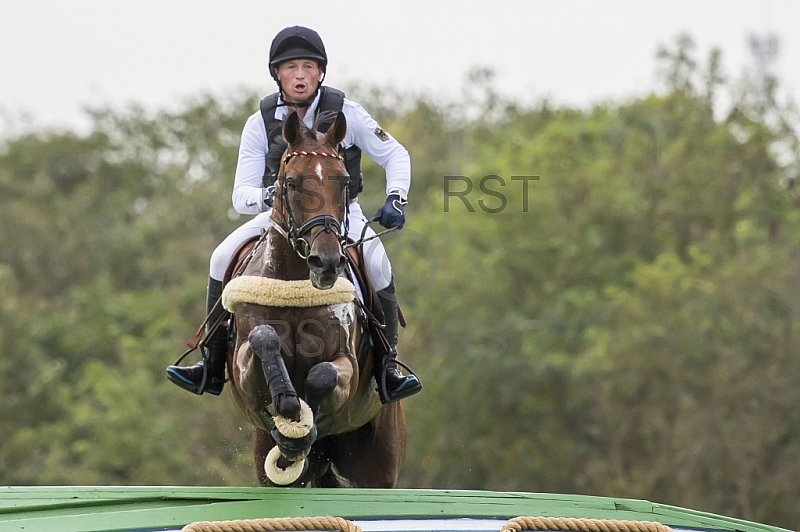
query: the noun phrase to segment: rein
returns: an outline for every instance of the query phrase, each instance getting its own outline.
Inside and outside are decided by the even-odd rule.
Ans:
[[[293,157],[302,156],[318,156],[335,158],[344,161],[343,156],[333,153],[301,150],[287,153],[283,158],[284,180],[281,184],[281,194],[288,219],[288,230],[275,223],[271,224],[290,244],[301,259],[307,260],[314,242],[320,233],[335,233],[339,242],[344,250],[347,236],[347,221],[349,213],[349,202],[346,201],[345,226],[343,231],[342,225],[335,216],[328,214],[321,214],[314,216],[297,226],[291,206],[288,200],[288,188],[285,182],[285,166]],[[321,230],[317,232],[309,242],[306,237],[314,227],[322,226]],[[345,183],[345,190],[348,190],[349,176]]]
[[[343,246],[343,250],[348,248],[355,247],[359,246],[365,242],[378,238],[383,235],[394,231],[399,230],[399,227],[393,227],[381,231],[371,236],[367,237],[362,236],[359,240],[349,243]],[[371,222],[367,220],[365,227],[369,226]]]

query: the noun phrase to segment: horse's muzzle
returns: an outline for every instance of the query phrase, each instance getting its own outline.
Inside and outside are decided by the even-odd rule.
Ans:
[[[310,279],[315,288],[325,290],[330,289],[344,269],[346,265],[346,259],[344,255],[340,253],[336,255],[321,255],[313,254],[309,255],[307,261],[311,274]]]

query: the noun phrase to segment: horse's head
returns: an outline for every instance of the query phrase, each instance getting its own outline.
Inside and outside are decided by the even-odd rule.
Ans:
[[[349,178],[342,158],[338,153],[338,148],[346,133],[346,121],[343,113],[339,112],[326,134],[307,128],[294,111],[284,122],[283,135],[289,146],[283,158],[276,185],[275,211],[282,217],[288,239],[299,256],[305,260],[309,268],[311,282],[317,289],[330,289],[347,264],[342,249],[346,233],[342,226],[345,222],[346,196]]]

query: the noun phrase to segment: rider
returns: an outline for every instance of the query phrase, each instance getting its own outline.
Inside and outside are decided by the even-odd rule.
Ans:
[[[298,25],[280,31],[272,42],[269,57],[269,70],[278,85],[278,93],[263,100],[261,109],[248,118],[242,133],[232,198],[234,207],[240,214],[256,214],[254,218],[233,231],[214,251],[211,258],[207,298],[208,324],[214,323],[224,310],[217,302],[222,292],[222,279],[231,256],[243,241],[268,229],[278,161],[285,147],[266,126],[268,120],[283,119],[295,110],[307,126],[312,126],[323,94],[343,95],[339,90],[321,87],[327,69],[327,56],[321,37],[313,30]],[[362,150],[385,169],[387,200],[373,218],[386,228],[402,228],[405,222],[404,209],[410,184],[410,160],[407,150],[381,127],[359,104],[345,98],[339,102],[347,123],[347,132],[343,144],[345,160],[349,162],[348,152]],[[386,367],[386,390],[389,402],[413,395],[422,388],[416,375],[406,376],[396,367],[397,350],[398,310],[391,268],[383,245],[377,237],[364,244],[368,278],[376,290],[385,318],[385,331],[390,347],[379,367]],[[203,361],[187,367],[173,365],[167,368],[168,378],[180,387],[199,395],[206,392],[216,395],[221,393],[225,379],[225,364],[227,356],[227,329],[221,327],[203,343]],[[352,176],[348,223],[350,239],[358,240],[367,221],[355,196],[360,189],[361,169],[348,164],[348,173]],[[374,236],[374,231],[368,227],[364,236]],[[276,103],[264,108],[266,100]]]

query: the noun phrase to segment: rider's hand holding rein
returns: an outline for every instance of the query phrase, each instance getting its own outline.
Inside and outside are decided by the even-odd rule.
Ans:
[[[400,229],[404,226],[405,220],[404,210],[408,200],[397,193],[388,195],[386,202],[377,212],[372,221],[378,221],[380,225],[388,229],[396,228]]]

